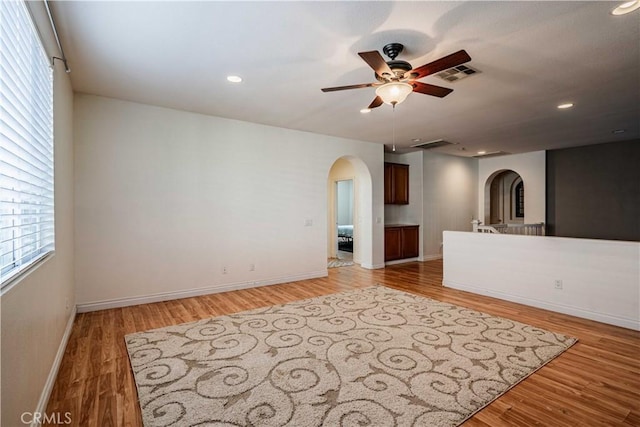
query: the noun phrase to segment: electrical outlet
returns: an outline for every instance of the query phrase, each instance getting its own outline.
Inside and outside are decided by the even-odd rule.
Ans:
[[[249,265],[249,271],[255,271],[255,263],[254,265],[253,263]]]
[[[70,302],[68,297],[66,297],[65,300],[65,306],[66,310],[69,310],[70,306]]]
[[[223,266],[222,269],[222,274],[226,274],[228,273],[228,269],[227,266]]]
[[[555,289],[562,290],[563,288],[563,281],[559,279],[556,279],[554,283]]]

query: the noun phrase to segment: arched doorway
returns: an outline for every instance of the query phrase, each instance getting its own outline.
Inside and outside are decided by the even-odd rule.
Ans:
[[[370,264],[372,256],[372,223],[371,219],[372,187],[371,176],[365,162],[353,156],[344,156],[335,160],[328,173],[327,186],[327,259],[347,258],[358,264]]]
[[[524,183],[521,176],[515,171],[509,169],[497,171],[488,178],[485,184],[485,213],[484,224],[520,224],[524,223],[525,206],[525,192]]]

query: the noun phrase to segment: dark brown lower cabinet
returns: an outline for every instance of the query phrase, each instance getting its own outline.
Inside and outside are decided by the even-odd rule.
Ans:
[[[385,227],[385,261],[389,261],[401,259],[419,257],[419,225],[389,225]]]
[[[394,227],[393,228],[387,227],[385,230],[385,261],[400,259],[402,258],[402,229]]]

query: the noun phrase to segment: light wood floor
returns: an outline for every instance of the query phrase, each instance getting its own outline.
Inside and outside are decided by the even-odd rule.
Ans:
[[[83,314],[77,316],[66,352],[46,412],[70,412],[75,426],[142,426],[140,412],[136,399],[136,391],[124,344],[125,334],[321,295],[382,283],[387,286],[516,320],[579,338],[577,344],[468,420],[463,426],[640,426],[640,333],[625,329],[442,287],[442,263],[437,261],[392,266],[382,270],[366,270],[357,266],[329,269],[329,277],[272,286]]]

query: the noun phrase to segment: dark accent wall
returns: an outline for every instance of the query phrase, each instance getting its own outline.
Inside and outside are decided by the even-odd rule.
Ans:
[[[546,209],[547,235],[567,237],[618,240],[640,241],[640,140],[626,141],[546,151]]]

